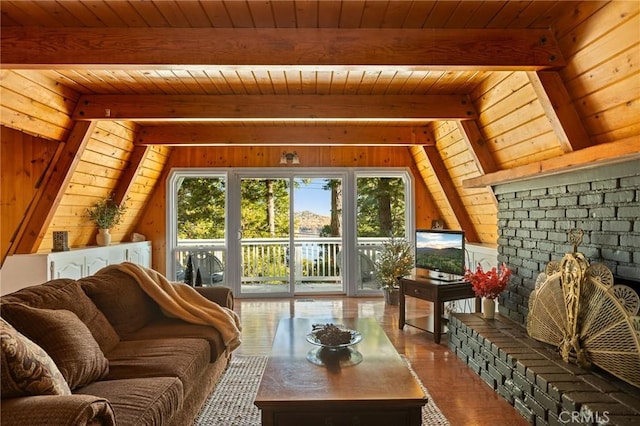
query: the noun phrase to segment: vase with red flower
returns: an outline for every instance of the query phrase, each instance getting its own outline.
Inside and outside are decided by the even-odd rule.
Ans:
[[[495,300],[502,291],[506,289],[511,275],[511,271],[504,262],[498,267],[494,267],[487,271],[483,270],[482,266],[479,263],[475,271],[466,268],[464,276],[464,280],[470,283],[476,296],[483,298],[483,316],[487,319],[493,319],[495,314]]]

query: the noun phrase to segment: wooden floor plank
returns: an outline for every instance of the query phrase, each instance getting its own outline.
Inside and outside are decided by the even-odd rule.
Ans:
[[[440,344],[434,344],[432,334],[407,326],[402,330],[398,330],[398,306],[386,306],[382,298],[357,298],[318,296],[307,296],[288,299],[236,299],[235,311],[240,314],[243,330],[243,344],[233,353],[237,355],[269,355],[279,319],[291,317],[325,318],[329,316],[336,317],[373,317],[379,322],[399,353],[406,355],[438,406],[453,426],[492,426],[497,424],[528,425],[527,421],[447,348],[447,339],[445,333]],[[421,316],[431,312],[432,303],[409,297],[407,301],[407,316]]]

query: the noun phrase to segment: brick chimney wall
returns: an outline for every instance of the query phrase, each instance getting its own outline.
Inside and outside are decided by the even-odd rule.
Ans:
[[[616,280],[629,280],[631,284],[640,283],[640,161],[633,161],[614,165],[509,184],[499,185],[494,188],[498,202],[498,261],[507,263],[513,270],[510,286],[499,298],[499,312],[524,325],[527,317],[529,295],[534,288],[536,278],[550,260],[560,260],[564,254],[573,250],[567,239],[568,231],[572,228],[581,228],[585,233],[579,249],[591,263],[604,263],[613,273]]]

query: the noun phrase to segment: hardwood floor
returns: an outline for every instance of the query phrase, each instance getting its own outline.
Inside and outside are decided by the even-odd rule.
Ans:
[[[453,426],[484,425],[525,425],[529,424],[516,410],[496,393],[447,348],[446,333],[439,344],[433,343],[433,335],[406,325],[403,330],[398,330],[398,306],[386,306],[382,298],[361,298],[306,296],[289,299],[236,299],[235,311],[241,315],[243,331],[243,344],[233,353],[237,355],[268,355],[278,322],[281,318],[292,317],[326,318],[333,317],[373,317],[377,319],[398,351],[406,356],[429,391],[434,401]],[[413,316],[413,311],[422,315],[431,311],[432,303],[409,297],[407,301],[407,318]]]

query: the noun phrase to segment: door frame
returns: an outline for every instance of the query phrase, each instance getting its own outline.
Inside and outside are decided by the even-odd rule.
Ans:
[[[295,197],[293,184],[295,179],[314,178],[331,178],[342,179],[343,183],[347,180],[349,174],[345,170],[321,168],[302,169],[298,167],[283,167],[281,168],[243,168],[235,169],[232,174],[235,179],[234,184],[234,190],[229,191],[231,202],[236,207],[235,211],[240,211],[241,199],[240,182],[244,179],[288,179],[290,187],[289,202],[289,229],[294,230]],[[234,280],[236,286],[235,293],[240,297],[260,298],[265,297],[292,297],[300,294],[305,295],[319,294],[323,295],[340,294],[347,294],[346,282],[343,278],[342,290],[337,292],[320,292],[314,293],[308,292],[296,293],[295,269],[290,267],[289,276],[289,292],[247,293],[241,291],[241,276]],[[241,271],[241,240],[239,237],[233,249],[234,257],[237,261],[235,265],[230,265],[234,270]],[[237,217],[237,222],[231,226],[235,226],[236,232],[230,231],[229,235],[241,235],[240,215],[232,215]],[[289,247],[295,247],[295,233],[289,232]],[[343,225],[345,220],[346,209],[344,205],[347,197],[343,196]],[[343,248],[347,240],[343,231],[342,240]],[[290,256],[295,256],[295,250],[290,250]]]
[[[171,279],[175,279],[176,269],[173,255],[177,245],[177,229],[175,225],[177,213],[176,184],[180,177],[225,177],[226,183],[225,204],[226,208],[225,233],[226,261],[225,268],[225,285],[232,288],[236,297],[295,297],[295,285],[290,278],[289,293],[241,293],[241,237],[240,214],[229,214],[228,212],[241,212],[240,183],[242,178],[288,178],[292,181],[296,178],[329,178],[334,177],[343,179],[343,227],[342,244],[344,255],[343,292],[348,296],[364,296],[379,295],[381,291],[363,290],[358,289],[358,270],[353,264],[357,250],[357,204],[356,183],[357,177],[377,177],[381,175],[392,177],[404,177],[407,181],[405,199],[405,231],[407,240],[412,242],[415,229],[415,197],[414,178],[409,168],[405,167],[382,168],[376,167],[352,168],[318,168],[280,167],[270,168],[172,168],[168,174],[166,189],[166,233],[167,237],[166,256],[166,274]],[[294,197],[290,195],[290,213],[294,211],[293,207]],[[290,235],[290,244],[293,244],[293,235]],[[311,293],[301,293],[307,295]]]

